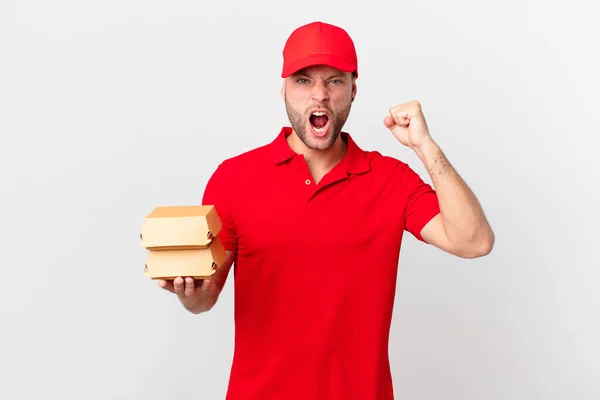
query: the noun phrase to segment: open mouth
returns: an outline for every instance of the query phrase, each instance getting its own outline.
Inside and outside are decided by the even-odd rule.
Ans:
[[[309,119],[313,133],[318,136],[321,136],[325,134],[329,125],[329,117],[328,113],[320,111],[313,111],[310,116]]]

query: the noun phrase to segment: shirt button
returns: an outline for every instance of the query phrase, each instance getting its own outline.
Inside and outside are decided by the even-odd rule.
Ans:
[[[308,178],[306,181],[305,179],[305,184],[308,185],[312,184],[311,183],[311,182]]]

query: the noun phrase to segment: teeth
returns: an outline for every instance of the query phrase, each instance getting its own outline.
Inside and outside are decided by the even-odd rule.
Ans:
[[[320,128],[318,128],[311,124],[312,127],[316,133],[323,133],[325,132],[328,125],[328,124]],[[324,112],[318,111],[316,111],[311,114],[314,116],[325,116],[328,115]]]

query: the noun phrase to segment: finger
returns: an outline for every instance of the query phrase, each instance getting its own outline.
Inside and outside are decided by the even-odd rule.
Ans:
[[[193,296],[195,293],[195,284],[194,279],[190,277],[186,277],[185,280],[185,287],[184,292],[185,296]]]
[[[401,105],[389,109],[390,117],[386,117],[386,119],[390,123],[383,122],[390,130],[393,126],[392,122],[400,126],[404,127],[408,126],[410,121],[409,116],[411,113],[409,105]]]
[[[184,294],[184,282],[183,278],[179,277],[176,277],[173,282],[175,293],[179,296],[183,296]]]
[[[399,110],[404,106],[404,104],[400,104],[400,105],[395,106],[389,109],[389,113],[392,115]]]
[[[419,101],[414,100],[409,102],[397,105],[391,108],[390,111],[391,113],[394,112],[398,111],[402,109],[419,108],[421,108],[421,105]]]
[[[172,282],[165,280],[161,279],[159,280],[158,281],[158,286],[164,289],[173,293],[174,293],[174,290]]]
[[[211,278],[205,278],[202,283],[201,290],[205,291],[209,289],[211,284],[213,282]]]
[[[198,281],[197,287],[196,288],[196,292],[201,294],[204,295],[211,293],[211,292],[215,287],[214,280],[213,280],[209,278],[205,278],[203,279]]]
[[[405,110],[399,110],[394,114],[393,119],[396,125],[400,126],[401,127],[405,127],[409,125],[410,121],[409,115],[407,111]]]

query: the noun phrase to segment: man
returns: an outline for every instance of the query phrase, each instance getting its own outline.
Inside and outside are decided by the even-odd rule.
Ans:
[[[171,283],[160,281],[159,286],[176,293],[183,306],[192,313],[206,312],[214,306],[235,261],[235,350],[227,398],[250,400],[336,399],[393,400],[393,389],[388,358],[388,344],[400,248],[404,230],[418,239],[463,258],[482,257],[491,251],[495,238],[477,200],[431,137],[418,101],[392,107],[382,122],[402,144],[414,150],[426,168],[435,188],[425,183],[407,164],[377,152],[361,150],[348,133],[342,131],[357,92],[358,67],[354,44],[344,29],[317,21],[296,29],[287,40],[283,52],[282,93],[291,127],[284,127],[272,142],[220,163],[207,185],[202,203],[214,204],[224,224],[220,236],[228,252],[228,262],[219,267],[213,278],[198,282],[188,277],[179,277]]]

